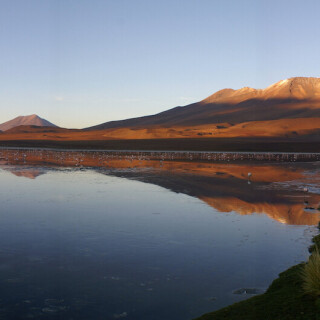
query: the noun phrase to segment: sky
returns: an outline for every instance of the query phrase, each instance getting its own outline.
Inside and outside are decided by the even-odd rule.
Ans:
[[[314,0],[103,0],[0,0],[0,124],[20,115],[36,114],[62,127],[83,128],[109,121],[152,114],[201,100],[221,89],[246,87],[263,88],[280,80],[296,76],[309,76],[320,77],[320,18],[320,1]]]

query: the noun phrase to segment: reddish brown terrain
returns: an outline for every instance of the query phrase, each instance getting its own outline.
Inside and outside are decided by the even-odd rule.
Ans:
[[[263,149],[259,145],[267,143],[266,149],[277,148],[276,144],[290,145],[288,151],[302,151],[319,151],[320,133],[320,78],[306,78],[300,77],[280,81],[264,89],[255,89],[246,87],[238,90],[226,89],[220,91],[199,102],[182,107],[177,107],[155,115],[118,121],[114,121],[81,130],[71,130],[54,127],[18,126],[0,133],[0,145],[9,145],[16,141],[24,145],[69,146],[73,147],[88,146],[106,148],[117,148],[117,141],[125,148],[134,149],[138,148],[142,149],[163,148],[171,144],[173,149],[183,145],[183,149],[224,150],[244,150],[244,145],[254,148]]]

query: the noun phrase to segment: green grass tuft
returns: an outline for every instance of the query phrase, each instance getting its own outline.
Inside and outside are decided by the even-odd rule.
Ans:
[[[305,293],[315,296],[319,297],[320,295],[320,254],[317,246],[313,251],[308,261],[304,266],[302,270],[302,281],[303,279],[302,287]]]

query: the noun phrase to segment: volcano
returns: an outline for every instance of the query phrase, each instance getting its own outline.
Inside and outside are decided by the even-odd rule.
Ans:
[[[34,114],[33,115],[25,116],[20,116],[13,119],[4,123],[0,124],[0,131],[6,131],[13,128],[21,126],[27,126],[48,127],[57,127],[57,126],[50,122]]]

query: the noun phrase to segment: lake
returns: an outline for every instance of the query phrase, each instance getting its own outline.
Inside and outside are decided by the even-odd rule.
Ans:
[[[0,151],[0,284],[0,319],[117,319],[140,320],[185,320],[193,318],[264,291],[280,272],[295,264],[306,260],[311,239],[317,232],[316,226],[320,217],[317,207],[320,201],[320,162],[296,163],[181,161],[117,158],[102,159],[99,155],[84,156],[78,153],[65,153],[62,162],[60,154],[54,153],[26,158],[21,151]]]

